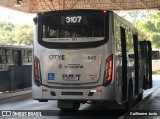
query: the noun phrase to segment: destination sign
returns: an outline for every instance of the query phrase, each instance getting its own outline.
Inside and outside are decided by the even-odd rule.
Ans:
[[[61,19],[61,24],[65,24],[65,25],[69,24],[67,25],[72,24],[76,24],[74,25],[79,24],[87,24],[87,16],[83,15],[85,16],[78,15],[74,15],[76,16],[62,16]]]

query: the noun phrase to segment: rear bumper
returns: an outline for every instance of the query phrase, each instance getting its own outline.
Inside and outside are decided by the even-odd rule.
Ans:
[[[83,89],[85,88],[79,89],[58,89],[50,88],[43,86],[40,88],[41,87],[36,87],[41,89],[38,90],[41,90],[42,98],[34,96],[34,99],[38,99],[51,100],[80,100],[84,101],[88,100],[105,101],[113,101],[114,99],[114,85],[108,85],[107,87],[99,86],[95,88],[89,89]]]

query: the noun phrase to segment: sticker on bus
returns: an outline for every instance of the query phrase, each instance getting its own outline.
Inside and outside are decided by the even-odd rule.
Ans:
[[[48,80],[55,80],[55,73],[48,73]]]
[[[89,79],[94,80],[98,79],[97,78],[97,73],[90,73],[89,75]]]
[[[80,74],[64,74],[62,76],[64,81],[65,80],[69,80],[76,81],[80,79]]]

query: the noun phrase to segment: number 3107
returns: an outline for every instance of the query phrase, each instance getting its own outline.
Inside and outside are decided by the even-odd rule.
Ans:
[[[66,17],[66,23],[80,23],[82,18],[82,16],[73,16],[69,17]]]

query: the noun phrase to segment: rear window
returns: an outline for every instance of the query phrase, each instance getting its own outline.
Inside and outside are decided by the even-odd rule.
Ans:
[[[37,39],[39,44],[47,48],[55,49],[59,49],[88,48],[93,48],[98,47],[104,44],[108,41],[109,35],[109,11],[105,12],[105,14],[103,10],[59,10],[61,11],[56,11],[41,13],[38,14],[35,20],[35,22],[37,26]]]
[[[99,41],[104,39],[104,15],[96,14],[92,15],[75,15],[57,16],[59,15],[46,16],[42,17],[42,40],[46,42],[86,42],[95,41]]]

